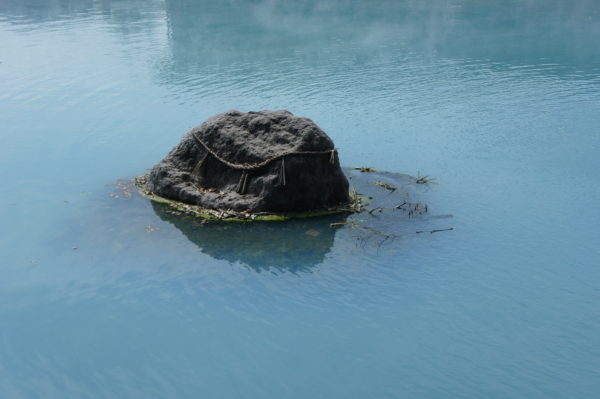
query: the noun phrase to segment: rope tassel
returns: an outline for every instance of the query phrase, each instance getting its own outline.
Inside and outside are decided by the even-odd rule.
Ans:
[[[280,169],[279,174],[279,179],[278,184],[281,186],[285,186],[286,184],[285,164],[285,157],[282,157]]]
[[[245,175],[243,184],[241,194],[245,194],[246,193],[249,176],[249,174],[246,170],[246,175]]]
[[[205,162],[208,157],[209,153],[207,151],[204,156],[201,159],[196,165],[192,171],[192,175],[194,176],[203,177],[204,167]]]
[[[237,186],[236,187],[236,192],[237,192],[242,195],[245,194],[247,187],[248,176],[248,172],[244,170],[241,175]]]

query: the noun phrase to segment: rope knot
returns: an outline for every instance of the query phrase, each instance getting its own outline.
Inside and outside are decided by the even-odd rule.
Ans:
[[[334,148],[330,150],[330,155],[329,162],[332,164],[336,163],[335,162],[335,156],[337,152],[338,151]]]

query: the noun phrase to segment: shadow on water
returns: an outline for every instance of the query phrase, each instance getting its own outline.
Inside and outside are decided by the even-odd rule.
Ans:
[[[320,218],[293,220],[285,222],[251,222],[247,223],[229,222],[206,222],[196,217],[174,214],[167,205],[152,202],[152,209],[162,220],[171,224],[204,253],[216,259],[242,263],[259,272],[269,270],[293,272],[303,272],[323,262],[327,254],[333,246],[337,228],[329,226],[331,223],[342,222],[347,218],[343,215]]]
[[[397,239],[429,231],[449,228],[451,215],[440,215],[434,210],[439,207],[425,201],[434,200],[434,195],[425,184],[415,184],[415,177],[396,173],[376,172],[362,173],[356,169],[344,168],[354,190],[363,197],[366,211],[356,214],[344,214],[279,222],[218,222],[184,214],[164,204],[151,201],[140,195],[131,179],[120,179],[105,192],[89,197],[74,219],[62,223],[66,228],[64,234],[57,236],[53,244],[59,246],[69,242],[74,246],[100,248],[92,257],[108,261],[159,257],[169,264],[174,260],[191,265],[194,269],[203,268],[201,258],[193,247],[213,259],[246,266],[257,272],[307,272],[326,261],[334,247],[351,248],[361,253],[374,246],[378,248],[392,248],[401,244]]]
[[[256,272],[293,273],[306,273],[327,260],[327,256],[334,247],[336,234],[345,227],[344,223],[349,217],[345,214],[285,221],[266,222],[209,221],[200,217],[183,214],[165,204],[154,202],[140,195],[131,179],[121,179],[104,190],[82,194],[80,205],[64,204],[70,208],[69,216],[63,220],[46,242],[47,246],[70,258],[84,259],[84,263],[99,265],[99,270],[114,268],[110,273],[119,276],[127,272],[162,273],[168,269],[168,274],[206,272],[223,269],[223,263],[248,268]]]

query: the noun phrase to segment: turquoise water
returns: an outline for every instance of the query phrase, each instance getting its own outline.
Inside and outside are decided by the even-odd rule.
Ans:
[[[590,398],[600,396],[600,167],[600,3],[593,1],[285,1],[133,1],[5,0],[0,3],[0,222],[0,397],[7,398]],[[118,180],[140,175],[162,158],[189,128],[224,110],[284,109],[312,118],[335,140],[343,164],[435,177],[435,185],[412,188],[428,206],[428,214],[386,221],[368,216],[397,238],[383,242],[363,240],[351,225],[328,227],[333,218],[273,226],[205,226],[169,214],[126,189]],[[419,230],[454,228],[437,234],[414,234]]]

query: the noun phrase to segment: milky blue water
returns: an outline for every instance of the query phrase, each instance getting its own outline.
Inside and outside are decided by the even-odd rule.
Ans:
[[[347,1],[217,1],[165,0],[147,1],[1,0],[0,15],[0,398],[591,398],[600,396],[600,4],[596,1]],[[143,174],[175,145],[187,129],[227,109],[285,109],[313,119],[336,141],[342,163],[435,178],[435,184],[418,192],[429,214],[387,222],[386,229],[398,237],[385,243],[362,240],[350,224],[331,228],[332,219],[259,226],[206,226],[165,213],[164,209],[124,189],[117,180]],[[418,229],[449,229],[453,231],[415,234]]]

